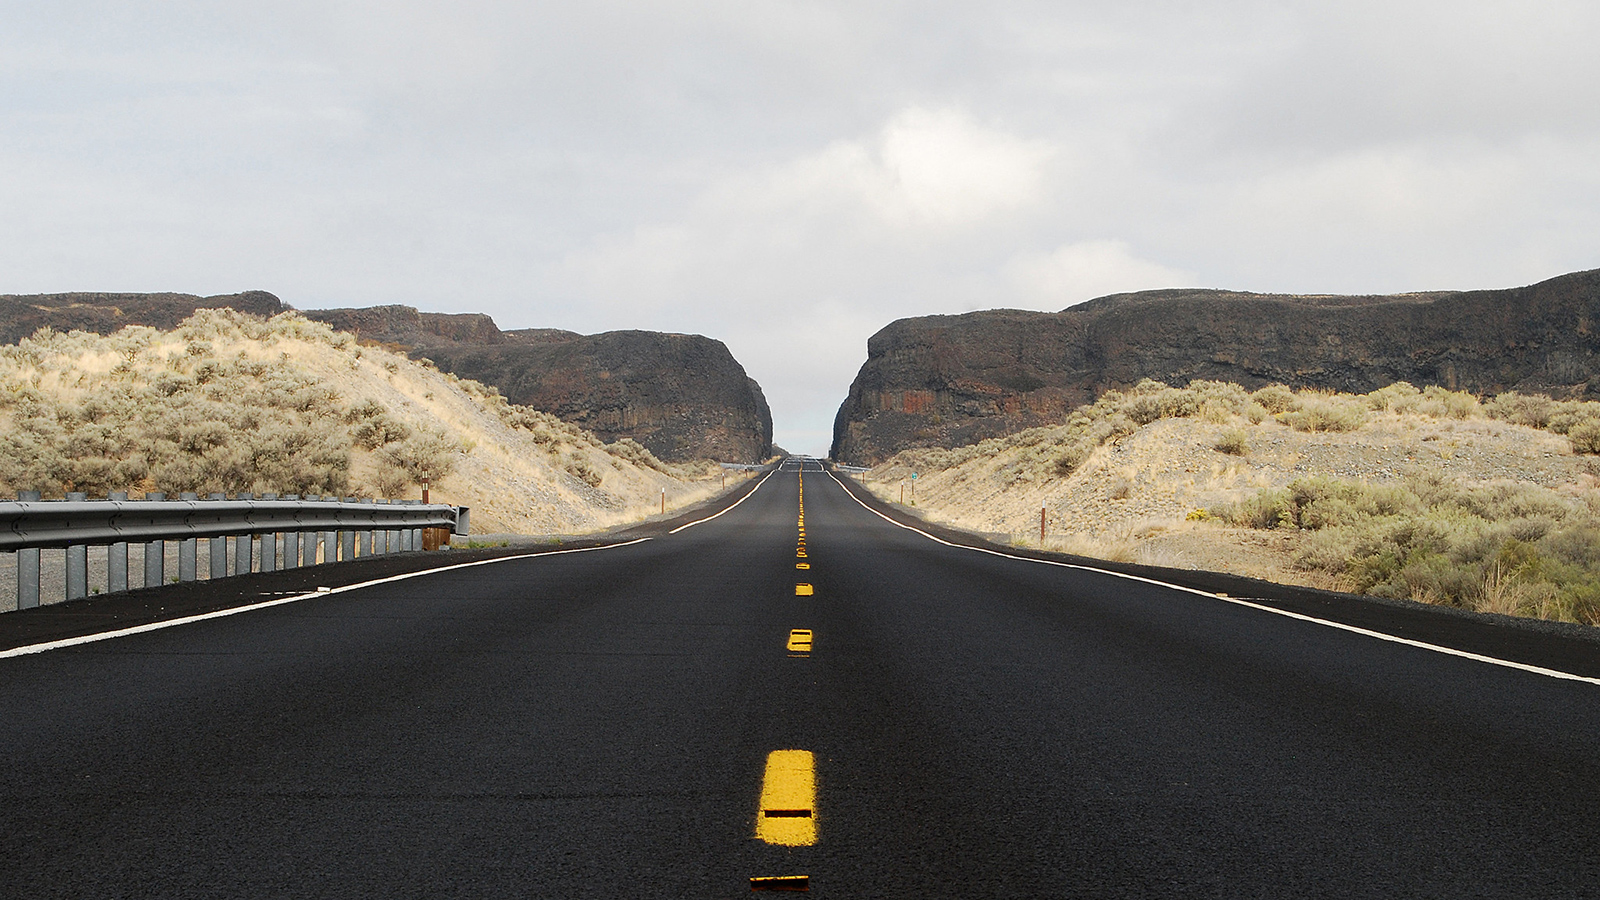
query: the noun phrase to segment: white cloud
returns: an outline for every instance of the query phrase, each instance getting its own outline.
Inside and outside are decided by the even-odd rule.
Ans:
[[[1066,244],[1049,253],[1019,255],[1004,266],[1004,275],[1032,305],[1060,308],[1108,294],[1168,287],[1192,286],[1197,275],[1136,257],[1126,242],[1111,240],[1097,240]]]
[[[1052,154],[1051,146],[1042,141],[1024,139],[979,125],[968,115],[957,109],[929,110],[914,107],[903,112],[885,127],[880,140],[877,179],[885,184],[878,204],[880,212],[893,221],[905,219],[954,226],[976,224],[996,214],[1018,210],[1036,201],[1043,182],[1042,167]]]
[[[897,317],[1010,305],[1053,309],[1105,292],[1194,283],[1251,290],[1384,291],[1511,285],[1600,264],[1600,118],[1600,57],[1591,47],[1600,7],[1589,0],[1359,0],[1336,4],[1217,2],[919,4],[776,0],[569,3],[292,0],[266,5],[64,0],[10,4],[0,39],[0,118],[8,124],[0,160],[0,292],[147,289],[217,293],[259,286],[299,306],[407,303],[441,311],[487,311],[508,327],[685,329],[724,339],[764,386],[793,449],[817,451],[873,331]]]

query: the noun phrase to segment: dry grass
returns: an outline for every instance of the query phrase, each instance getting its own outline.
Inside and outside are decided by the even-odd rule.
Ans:
[[[482,532],[577,533],[637,520],[659,509],[660,491],[666,489],[670,509],[708,497],[718,489],[715,465],[667,466],[631,440],[605,445],[593,435],[543,412],[509,404],[496,390],[378,347],[358,346],[352,337],[289,312],[265,321],[229,310],[202,310],[171,332],[134,326],[109,336],[43,331],[15,346],[0,348],[0,493],[33,488],[53,497],[74,489],[101,496],[110,491],[242,491],[342,495],[419,496],[422,478],[430,478],[435,499],[472,506],[474,529]]]
[[[1483,401],[1463,393],[1398,384],[1364,396],[1295,391],[1277,385],[1251,393],[1237,386],[1200,381],[1183,390],[1148,382],[1081,408],[1062,426],[1033,429],[963,448],[903,452],[864,477],[869,487],[887,499],[897,499],[900,481],[917,471],[917,505],[932,518],[974,531],[1011,534],[1016,542],[1037,545],[1040,503],[1050,512],[1048,547],[1100,558],[1227,571],[1325,588],[1357,590],[1459,606],[1576,621],[1596,622],[1600,557],[1586,542],[1600,466],[1582,441],[1588,427],[1600,434],[1600,404],[1509,394]],[[1429,532],[1448,511],[1454,531]],[[1438,484],[1419,495],[1419,479]]]

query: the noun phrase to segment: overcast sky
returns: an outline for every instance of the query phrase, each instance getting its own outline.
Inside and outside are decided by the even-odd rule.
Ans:
[[[1176,2],[899,3],[454,0],[450,2],[0,1],[0,293],[82,290],[214,293],[267,289],[298,308],[401,303],[442,312],[487,311],[505,328],[648,329],[702,333],[725,341],[772,401],[780,445],[821,454],[869,335],[897,317],[1007,306],[1054,310],[1114,291],[1177,286],[1340,293],[1514,286],[1600,265],[1600,3],[1575,2]]]

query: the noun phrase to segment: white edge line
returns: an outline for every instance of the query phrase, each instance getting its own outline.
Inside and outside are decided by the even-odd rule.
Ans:
[[[1163,587],[1286,617],[1317,624],[1377,639],[1489,664],[1496,665],[1554,678],[1600,685],[1600,678],[1588,677],[1405,638],[1381,632],[1290,611],[1197,589],[1140,576],[1078,564],[1019,556],[985,548],[951,542],[895,520],[867,505],[830,471],[829,475],[863,508],[896,526],[909,530],[946,546],[994,555],[1009,559],[1092,572]]]
[[[621,543],[526,554],[449,565],[391,576],[333,588],[327,591],[316,591],[243,606],[156,622],[110,631],[13,648],[0,652],[0,658],[17,657],[174,627],[201,621],[220,618],[277,606],[315,597],[322,597],[447,571],[547,556],[620,548],[652,540],[647,537]]]
[[[733,504],[711,516],[690,522],[671,530],[667,534],[672,535],[694,526],[717,518],[731,511],[759,490],[766,480],[778,471],[780,467],[775,467],[765,476],[748,493]]]

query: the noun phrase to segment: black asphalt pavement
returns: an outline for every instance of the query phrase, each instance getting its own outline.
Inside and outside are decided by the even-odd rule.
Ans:
[[[811,461],[805,463],[804,559],[798,558],[800,476],[793,460],[728,513],[673,534],[663,529],[635,543],[508,558],[80,646],[0,660],[0,897],[616,898],[749,896],[752,876],[804,875],[817,897],[1087,897],[1600,897],[1600,687],[1378,638],[1127,577],[947,546],[884,520]],[[1600,655],[1584,632],[1506,625],[1437,611],[1228,582],[1269,605],[1536,666],[1589,675]],[[771,846],[755,837],[765,759],[780,748],[815,754],[814,846]],[[813,630],[809,656],[785,648],[791,629]]]

